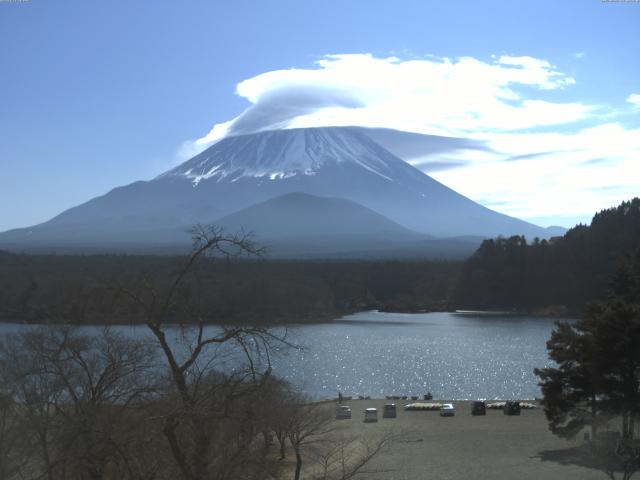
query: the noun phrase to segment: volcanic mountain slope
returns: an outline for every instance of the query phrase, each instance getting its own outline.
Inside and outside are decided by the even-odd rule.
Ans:
[[[219,219],[215,223],[228,231],[237,231],[243,229],[249,229],[260,237],[272,239],[287,238],[313,238],[325,235],[346,236],[377,236],[401,239],[405,240],[423,238],[423,236],[409,230],[381,215],[352,201],[336,198],[319,197],[299,192],[283,195],[249,207]]]
[[[196,222],[209,223],[250,206],[288,193],[301,192],[315,196],[339,198],[355,202],[412,231],[442,237],[469,235],[484,237],[517,234],[544,237],[548,236],[544,229],[488,209],[451,190],[387,151],[359,129],[347,126],[272,131],[223,139],[186,162],[150,181],[141,181],[119,188],[64,212],[42,225],[0,233],[0,243],[29,244],[75,244],[143,242],[170,243],[187,241],[184,229]]]
[[[336,198],[320,197],[297,192],[280,196],[251,206],[219,219],[214,223],[230,232],[251,231],[267,249],[270,255],[281,256],[293,255],[298,256],[323,254],[333,256],[339,256],[352,252],[359,252],[366,256],[375,256],[375,252],[385,251],[395,248],[422,247],[422,254],[429,254],[423,243],[428,237],[409,230],[381,215],[353,201]]]

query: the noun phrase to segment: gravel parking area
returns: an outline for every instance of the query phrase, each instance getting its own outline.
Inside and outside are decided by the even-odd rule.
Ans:
[[[602,472],[577,465],[569,461],[566,453],[583,443],[581,439],[571,442],[560,439],[550,433],[542,409],[522,410],[521,416],[507,416],[500,410],[487,410],[486,416],[472,416],[470,402],[440,401],[455,404],[456,414],[452,417],[441,417],[437,411],[404,411],[403,406],[414,401],[364,400],[350,400],[343,403],[351,406],[353,415],[351,420],[335,420],[347,434],[375,437],[390,428],[411,431],[405,439],[395,444],[375,460],[370,470],[383,468],[387,472],[366,474],[361,478],[393,480],[452,479],[496,480],[533,479],[586,480],[607,478]],[[377,407],[380,420],[376,423],[363,423],[364,410],[369,407]],[[398,415],[395,419],[382,418],[382,406],[390,402],[396,403]]]

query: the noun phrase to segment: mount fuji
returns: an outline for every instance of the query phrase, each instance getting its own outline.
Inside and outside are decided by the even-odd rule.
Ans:
[[[351,127],[325,127],[271,131],[223,139],[189,160],[149,181],[140,181],[118,188],[64,212],[44,223],[31,227],[0,233],[0,244],[23,248],[38,247],[138,246],[185,245],[188,241],[187,228],[195,223],[214,223],[256,231],[257,237],[282,240],[305,237],[330,238],[338,251],[347,225],[350,239],[361,232],[361,240],[399,239],[415,242],[421,239],[452,237],[488,237],[519,234],[544,238],[550,235],[544,228],[492,211],[453,191],[389,152],[369,136],[366,129]],[[273,201],[285,195],[285,200]]]

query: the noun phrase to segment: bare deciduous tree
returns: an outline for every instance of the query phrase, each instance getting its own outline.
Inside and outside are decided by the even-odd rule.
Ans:
[[[349,480],[354,478],[389,471],[381,468],[369,469],[373,460],[381,454],[393,443],[406,436],[407,432],[400,432],[392,430],[387,430],[380,435],[372,438],[365,438],[354,436],[346,436],[340,435],[336,436],[321,449],[315,451],[314,463],[318,466],[319,473],[313,475],[312,480]]]
[[[153,389],[147,380],[149,371],[153,363],[153,352],[145,344],[105,330],[99,336],[87,336],[70,327],[46,327],[5,337],[0,346],[0,375],[4,384],[11,391],[12,399],[20,407],[13,413],[22,426],[23,457],[33,459],[34,452],[39,461],[29,464],[28,477],[53,479],[76,478],[105,478],[117,471],[121,472],[120,478],[146,478],[147,466],[142,471],[134,469],[127,444],[139,442],[138,431],[131,427],[136,418],[129,406],[146,397]]]
[[[22,428],[18,410],[19,408],[12,396],[6,393],[0,392],[0,478],[5,479],[13,478],[25,469],[26,463],[26,457],[24,454],[24,440],[21,434]]]
[[[288,413],[287,435],[296,457],[296,463],[294,475],[294,480],[299,480],[303,462],[303,450],[321,443],[328,442],[328,434],[334,430],[332,412],[327,409],[325,405],[318,403],[312,403],[299,395],[297,399],[294,397]]]
[[[220,228],[197,226],[193,229],[193,252],[182,267],[173,277],[165,291],[158,291],[149,280],[145,281],[144,295],[125,290],[120,291],[137,303],[144,313],[145,323],[157,341],[166,362],[172,401],[165,403],[168,407],[162,416],[163,432],[181,477],[187,480],[197,480],[213,478],[230,478],[238,472],[247,470],[257,457],[249,449],[254,431],[253,427],[248,428],[247,416],[255,416],[253,409],[242,401],[249,399],[266,384],[271,375],[270,355],[274,342],[281,343],[285,339],[264,328],[237,326],[208,328],[204,317],[199,308],[199,300],[204,293],[198,290],[198,269],[211,255],[228,259],[244,255],[260,255],[263,251],[253,243],[250,235],[226,235]],[[218,355],[228,344],[234,347],[226,353],[232,357],[233,370],[226,369]],[[172,344],[168,336],[172,325],[177,324],[181,345]],[[241,363],[236,352],[245,360]]]
[[[194,249],[181,268],[169,275],[146,276],[138,288],[109,288],[116,300],[124,298],[143,315],[149,336],[139,340],[108,329],[88,336],[77,328],[63,326],[31,329],[0,339],[0,474],[3,480],[30,478],[51,480],[84,479],[164,480],[179,478],[186,480],[272,480],[291,473],[280,460],[290,448],[296,455],[295,480],[301,479],[303,456],[312,478],[320,471],[322,480],[348,479],[365,473],[365,467],[387,445],[389,437],[372,443],[335,438],[332,409],[304,398],[283,380],[272,375],[271,357],[275,349],[289,345],[285,333],[254,326],[209,325],[211,318],[206,310],[201,275],[207,275],[211,255],[224,259],[261,252],[247,235],[229,236],[214,227],[199,227],[194,230]],[[279,453],[271,449],[273,435],[279,440]]]

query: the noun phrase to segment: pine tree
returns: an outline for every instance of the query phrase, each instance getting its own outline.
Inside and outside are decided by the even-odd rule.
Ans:
[[[635,437],[635,425],[640,415],[640,250],[629,257],[613,278],[611,292],[606,300],[589,304],[583,318],[574,323],[559,322],[547,344],[550,358],[558,365],[554,368],[536,369],[535,373],[540,377],[545,412],[551,431],[559,436],[572,438],[586,426],[591,426],[593,436],[596,436],[598,425],[612,418],[622,418],[622,439],[631,440]]]

